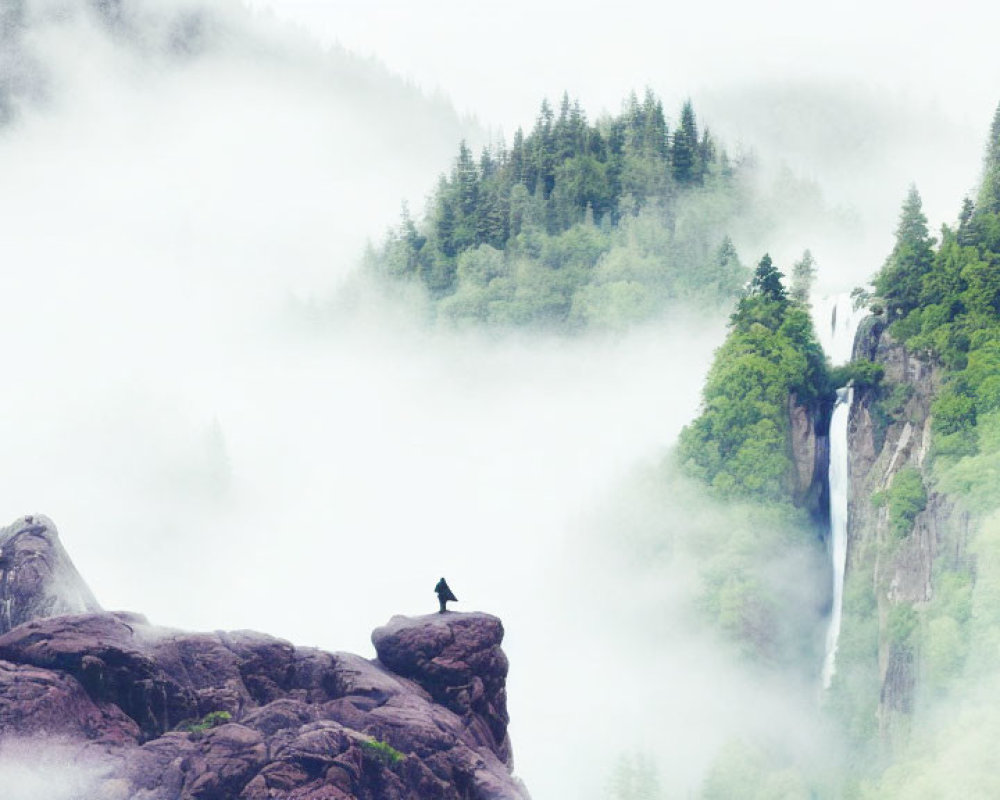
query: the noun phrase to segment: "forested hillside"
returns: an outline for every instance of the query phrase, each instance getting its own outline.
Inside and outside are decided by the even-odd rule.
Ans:
[[[944,226],[939,248],[929,235],[918,192],[913,187],[904,206],[894,251],[876,278],[875,286],[884,303],[892,334],[913,351],[925,353],[941,364],[947,375],[945,384],[934,405],[934,454],[940,461],[939,470],[954,489],[974,492],[977,506],[994,505],[994,500],[975,491],[986,479],[989,454],[1000,455],[1000,249],[1000,108],[994,118],[978,198],[964,200],[957,227]],[[987,484],[995,487],[996,471]]]
[[[703,797],[758,796],[882,798],[994,796],[997,787],[991,747],[1000,726],[996,700],[1000,682],[995,656],[1000,634],[1000,515],[1000,113],[998,108],[990,133],[980,187],[962,206],[956,225],[943,226],[939,240],[932,236],[915,186],[905,198],[892,251],[874,278],[869,317],[856,342],[855,363],[831,370],[813,337],[804,302],[786,289],[769,258],[764,258],[730,322],[730,332],[709,373],[701,415],[681,434],[677,462],[714,494],[742,504],[749,519],[760,517],[752,533],[717,538],[702,563],[702,607],[707,619],[759,660],[785,617],[794,621],[803,611],[778,606],[762,575],[797,537],[780,538],[760,521],[784,508],[788,520],[797,452],[792,438],[796,404],[812,404],[817,428],[823,428],[832,391],[852,380],[855,390],[849,431],[850,487],[849,546],[841,632],[832,684],[821,697],[826,718],[852,768],[826,772],[795,762],[780,751],[742,741],[720,755],[703,789]],[[799,543],[808,541],[810,529],[799,513]]]
[[[706,383],[702,414],[682,432],[678,455],[690,473],[704,480],[723,496],[749,496],[772,501],[790,500],[790,478],[793,468],[790,449],[788,409],[789,397],[793,395],[802,403],[817,403],[828,390],[828,369],[816,338],[805,300],[788,296],[781,274],[766,254],[759,264],[745,296],[741,298],[730,321],[730,333],[715,358]]]
[[[534,127],[527,135],[518,128],[509,147],[503,143],[484,148],[478,157],[463,142],[449,174],[441,177],[422,220],[416,221],[405,208],[400,224],[368,258],[369,269],[388,278],[418,281],[428,291],[441,318],[507,325],[537,325],[560,328],[619,327],[652,317],[676,300],[716,305],[733,299],[748,278],[726,229],[745,207],[748,190],[741,179],[743,165],[733,163],[707,130],[700,127],[691,104],[686,102],[672,130],[660,100],[649,91],[641,101],[633,94],[620,115],[589,123],[580,106],[564,95],[557,111],[544,101]]]

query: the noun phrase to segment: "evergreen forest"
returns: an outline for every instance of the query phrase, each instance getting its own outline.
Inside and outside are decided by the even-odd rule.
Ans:
[[[693,302],[702,307],[723,307],[735,298],[749,277],[726,231],[747,208],[749,160],[733,160],[698,121],[690,101],[684,104],[676,123],[670,126],[661,101],[649,90],[641,100],[631,94],[619,115],[590,123],[579,104],[564,94],[557,111],[545,100],[531,132],[516,130],[511,145],[486,146],[477,157],[463,141],[449,174],[442,175],[429,200],[425,217],[416,221],[405,207],[400,222],[367,257],[368,270],[389,279],[416,282],[429,293],[437,316],[447,321],[571,330],[586,328],[617,329],[652,318],[674,303]]]

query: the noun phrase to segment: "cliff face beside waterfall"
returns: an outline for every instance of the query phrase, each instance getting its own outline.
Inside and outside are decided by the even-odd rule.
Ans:
[[[788,400],[789,440],[791,462],[794,468],[789,482],[792,500],[795,505],[808,511],[814,519],[825,520],[828,513],[829,499],[829,488],[826,476],[829,462],[829,422],[832,404],[829,400],[815,400],[802,403],[796,393],[791,393]]]
[[[848,424],[849,471],[848,562],[843,643],[833,690],[841,696],[833,702],[846,709],[852,728],[860,736],[874,734],[890,748],[907,734],[921,677],[921,649],[914,635],[918,612],[935,598],[936,578],[943,563],[951,570],[970,570],[967,554],[969,519],[948,496],[933,489],[929,473],[931,404],[941,385],[942,373],[935,364],[912,353],[891,338],[880,318],[868,318],[857,335],[854,356],[879,363],[886,369],[881,386],[858,389]]]

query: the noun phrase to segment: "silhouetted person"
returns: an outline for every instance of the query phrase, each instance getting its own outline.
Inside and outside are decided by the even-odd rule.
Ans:
[[[440,607],[439,613],[445,613],[446,609],[446,603],[450,601],[458,601],[444,578],[442,577],[435,587],[435,591],[438,596]]]

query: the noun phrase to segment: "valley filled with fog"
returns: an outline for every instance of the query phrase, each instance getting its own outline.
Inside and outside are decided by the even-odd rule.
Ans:
[[[717,752],[734,736],[773,737],[794,761],[838,769],[840,753],[817,709],[819,662],[805,658],[760,671],[746,669],[718,634],[698,623],[698,538],[705,529],[740,526],[732,513],[661,477],[661,461],[698,410],[712,355],[726,335],[727,312],[689,307],[617,332],[560,333],[429,324],[425,298],[372,285],[359,271],[366,242],[378,242],[405,200],[416,216],[464,137],[478,145],[531,119],[508,119],[569,87],[595,117],[630,91],[672,80],[669,102],[693,94],[718,138],[755,156],[766,196],[779,197],[782,181],[816,196],[773,209],[788,216],[735,242],[746,265],[769,250],[783,271],[809,246],[817,259],[821,293],[844,292],[865,282],[890,250],[898,205],[910,181],[928,185],[932,226],[946,221],[975,179],[991,106],[942,109],[875,84],[858,93],[857,77],[784,87],[770,69],[749,94],[738,62],[706,71],[703,82],[674,82],[650,52],[646,73],[580,64],[574,85],[540,85],[515,68],[496,110],[458,83],[456,112],[446,77],[423,78],[418,63],[382,65],[347,38],[330,50],[289,3],[279,20],[260,6],[130,3],[111,21],[87,3],[34,0],[25,4],[18,33],[5,33],[10,118],[0,130],[0,224],[3,230],[0,332],[8,378],[0,418],[0,517],[40,512],[53,518],[73,559],[104,607],[142,612],[159,625],[197,630],[254,628],[306,645],[371,655],[370,632],[393,615],[435,611],[432,586],[444,574],[466,610],[486,610],[505,621],[514,768],[536,798],[604,798],[623,759],[651,759],[666,797],[693,796]],[[791,551],[772,576],[820,637],[829,579],[810,551]],[[64,786],[43,785],[25,755],[7,750],[0,760],[23,785],[18,800],[75,796]],[[859,138],[853,142],[814,122],[830,112]],[[774,109],[785,111],[793,131],[778,126]],[[869,119],[892,96],[892,113]]]

